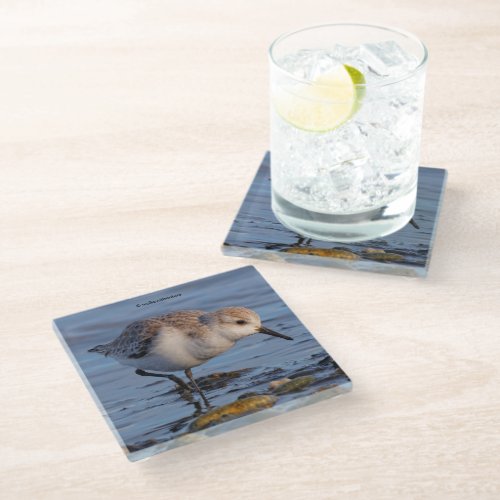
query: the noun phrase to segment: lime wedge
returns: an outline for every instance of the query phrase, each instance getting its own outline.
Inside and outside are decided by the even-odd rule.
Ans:
[[[327,132],[335,129],[351,118],[360,107],[365,92],[364,87],[365,79],[362,73],[355,68],[347,65],[339,65],[337,68],[320,76],[311,83],[301,83],[279,87],[273,94],[273,103],[276,111],[285,121],[300,129],[315,132]]]

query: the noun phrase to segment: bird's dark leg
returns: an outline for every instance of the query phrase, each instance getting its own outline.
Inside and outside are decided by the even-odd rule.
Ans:
[[[416,228],[417,230],[421,228],[419,226],[413,218],[408,222],[412,225],[412,226]]]
[[[207,407],[211,406],[204,394],[196,382],[192,374],[192,373],[191,369],[186,369],[185,372],[186,375],[194,386],[195,388],[202,398]]]
[[[171,374],[159,374],[147,372],[141,369],[136,369],[135,373],[138,375],[143,376],[150,376],[154,377],[167,378],[171,380],[182,388],[183,389],[192,392],[191,388],[186,384],[183,380],[176,376]]]
[[[142,376],[150,376],[164,378],[168,378],[178,385],[180,389],[182,389],[181,397],[190,403],[194,405],[195,411],[193,414],[193,418],[195,418],[202,414],[202,409],[201,404],[193,399],[193,391],[183,380],[176,376],[171,374],[157,374],[144,371],[140,369],[136,369],[136,374]]]

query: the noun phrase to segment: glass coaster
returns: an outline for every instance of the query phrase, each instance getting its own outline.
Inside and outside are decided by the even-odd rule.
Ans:
[[[56,319],[54,329],[93,398],[129,459],[133,461],[292,410],[298,407],[348,392],[351,388],[351,380],[252,265]]]
[[[448,171],[440,168],[419,167],[418,185],[416,209],[413,219],[402,229],[390,235],[377,239],[356,243],[338,243],[321,241],[304,237],[284,227],[275,217],[271,208],[270,154],[267,152],[248,191],[222,247],[222,251],[225,255],[268,260],[282,262],[288,262],[418,277],[425,277],[427,273]]]

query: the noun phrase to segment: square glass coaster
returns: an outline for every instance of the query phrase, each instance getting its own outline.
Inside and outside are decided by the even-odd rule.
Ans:
[[[222,247],[222,251],[225,255],[268,260],[282,262],[289,262],[418,277],[424,277],[427,273],[448,171],[440,168],[419,167],[416,209],[413,219],[402,229],[390,235],[377,239],[356,243],[343,243],[327,242],[304,237],[283,226],[274,216],[271,207],[270,153],[267,152],[248,191]]]
[[[252,265],[56,319],[53,326],[79,374],[128,458],[133,461],[286,412],[298,407],[348,392],[351,388],[351,380]],[[192,379],[184,370],[190,366]]]

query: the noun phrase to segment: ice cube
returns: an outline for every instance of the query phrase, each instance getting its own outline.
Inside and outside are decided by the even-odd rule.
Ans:
[[[417,58],[411,54],[406,53],[395,41],[384,41],[384,42],[365,44],[360,46],[360,57],[368,67],[369,71],[380,77],[395,77],[403,74],[415,68],[417,64]]]
[[[313,81],[320,76],[332,71],[341,64],[337,59],[333,57],[329,52],[325,51],[318,51],[315,55],[314,61],[311,67],[307,78]]]
[[[356,166],[350,162],[345,162],[330,171],[330,179],[336,192],[340,192],[347,191],[354,188],[357,188],[363,176],[362,168]]]
[[[327,152],[324,164],[324,169],[335,193],[346,191],[356,187],[363,175],[363,171],[369,160],[369,155],[363,144],[363,139],[357,126],[352,123],[348,123],[339,130],[335,136],[335,139],[331,138],[325,152]]]
[[[392,129],[387,129],[377,123],[363,123],[360,128],[367,138],[366,144],[370,157],[378,159],[378,167],[383,170],[383,173],[392,178],[400,174],[407,169],[411,162],[410,160],[414,155],[412,138],[408,136],[404,137],[399,136],[393,133]]]
[[[317,50],[303,49],[294,53],[286,55],[279,60],[279,65],[286,71],[290,73],[294,76],[300,79],[314,80],[320,76],[332,70],[341,63],[333,57],[330,52],[322,50]]]
[[[342,63],[353,61],[357,60],[359,56],[360,50],[360,46],[345,46],[340,44],[336,44],[332,52],[330,52],[331,57]]]
[[[302,79],[306,79],[311,71],[315,61],[316,51],[307,49],[303,49],[296,52],[285,55],[278,62],[279,66],[296,77]]]

